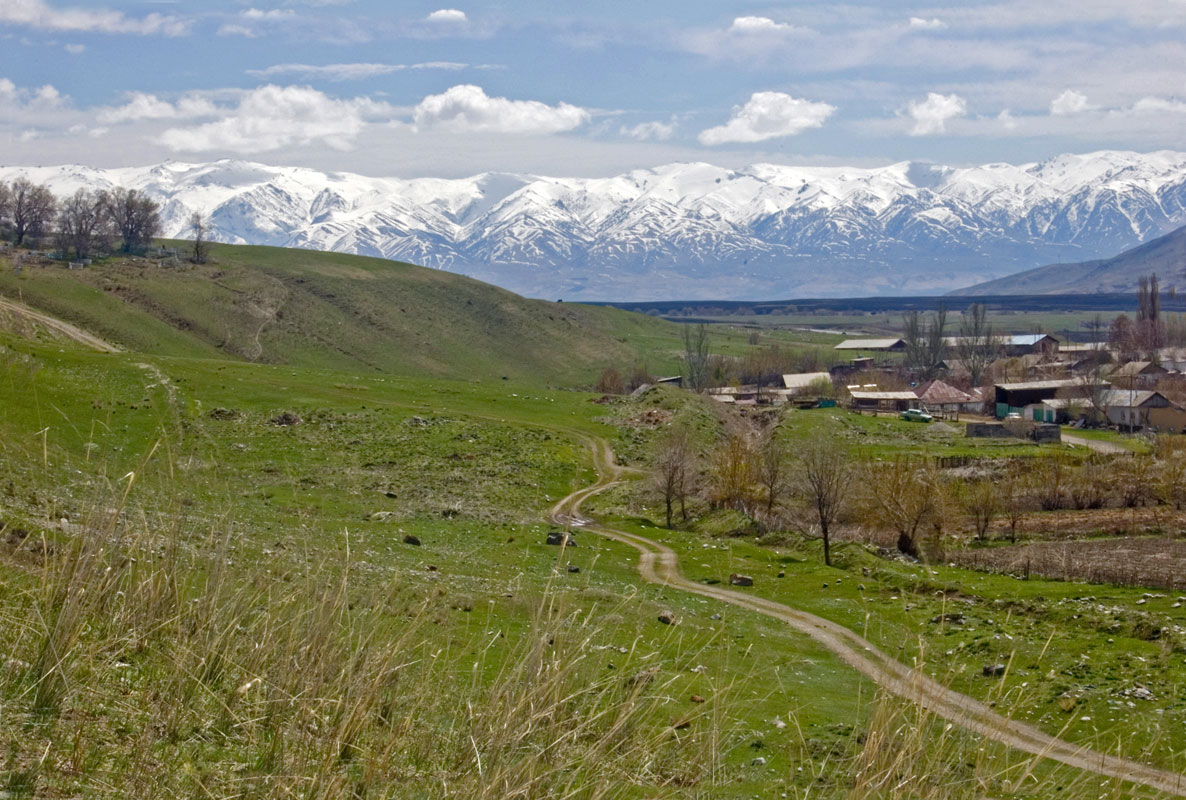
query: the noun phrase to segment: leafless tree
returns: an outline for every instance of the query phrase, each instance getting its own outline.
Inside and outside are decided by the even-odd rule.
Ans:
[[[683,337],[685,348],[685,368],[687,372],[688,387],[694,391],[701,392],[707,387],[709,374],[709,344],[707,327],[703,323],[695,325],[685,325],[683,333]]]
[[[918,311],[909,311],[903,317],[906,367],[933,378],[939,364],[946,356],[946,308],[941,304],[925,322]]]
[[[1000,345],[999,339],[995,334],[991,323],[987,321],[987,309],[984,303],[973,303],[965,313],[960,323],[960,335],[957,347],[958,356],[970,373],[972,386],[978,386],[986,368],[995,357]]]
[[[11,209],[11,204],[12,194],[8,184],[4,181],[0,181],[0,226],[2,226],[7,222]]]
[[[682,519],[687,519],[686,499],[693,486],[693,477],[695,473],[695,454],[687,428],[678,425],[671,428],[658,445],[654,453],[651,479],[654,486],[664,500],[666,525],[668,529],[672,528],[674,507],[679,502]]]
[[[788,467],[788,461],[786,449],[776,436],[777,428],[771,428],[763,437],[759,445],[757,466],[758,480],[764,490],[767,514],[771,514],[786,486]]]
[[[208,218],[195,211],[191,216],[189,222],[189,230],[193,239],[192,246],[191,260],[195,263],[200,264],[206,263],[209,257],[210,244],[209,240],[210,226]]]
[[[14,243],[19,246],[25,243],[26,239],[38,239],[45,233],[53,219],[57,208],[57,202],[53,194],[43,185],[34,184],[26,178],[17,178],[11,186],[10,217],[13,225]]]
[[[1017,529],[1024,514],[1027,494],[1027,486],[1020,468],[1015,464],[1010,466],[1000,484],[1002,508],[1009,526],[1011,544],[1017,542]]]
[[[798,452],[798,462],[803,490],[813,510],[818,524],[823,545],[825,564],[831,565],[830,547],[832,526],[843,510],[850,495],[855,478],[852,463],[847,452],[833,439],[815,438],[802,445]]]
[[[712,453],[709,491],[709,500],[715,507],[730,508],[751,516],[756,493],[757,473],[755,454],[748,440],[740,435],[732,435]]]
[[[939,509],[938,478],[932,465],[928,462],[899,457],[887,463],[871,463],[866,466],[863,482],[867,493],[867,512],[871,521],[895,531],[898,535],[897,547],[904,555],[919,556],[919,533]]]
[[[72,252],[77,259],[88,258],[97,250],[101,250],[110,243],[111,230],[109,217],[107,213],[107,199],[105,194],[80,189],[61,203],[57,219],[56,239],[58,247],[65,253]]]
[[[1001,511],[1001,500],[998,488],[993,481],[985,480],[978,480],[961,485],[958,495],[961,507],[973,525],[977,541],[986,539],[988,530],[992,522]]]
[[[159,204],[141,192],[120,187],[112,191],[107,198],[107,212],[121,241],[120,250],[125,253],[141,250],[160,234],[161,225]]]

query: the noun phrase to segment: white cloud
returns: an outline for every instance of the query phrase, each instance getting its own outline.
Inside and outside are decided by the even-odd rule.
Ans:
[[[457,132],[483,132],[529,134],[552,134],[572,130],[586,123],[591,114],[585,109],[566,103],[551,106],[538,101],[511,100],[503,97],[488,97],[482,88],[474,85],[457,85],[440,94],[427,96],[416,106],[413,116],[416,126],[421,129],[436,128]]]
[[[1007,131],[1013,131],[1017,129],[1019,125],[1018,120],[1014,117],[1009,109],[1003,109],[996,118]]]
[[[967,109],[966,101],[957,94],[944,95],[930,91],[924,101],[912,101],[907,108],[907,112],[915,123],[909,134],[913,136],[918,136],[944,133],[949,120],[966,115]]]
[[[6,112],[32,110],[41,111],[59,110],[67,105],[67,98],[60,93],[54,86],[47,84],[34,89],[26,89],[18,87],[10,80],[5,78],[0,78],[0,118],[4,117]]]
[[[242,36],[246,38],[256,38],[257,36],[254,30],[247,26],[229,23],[220,26],[216,32],[218,36]]]
[[[272,21],[281,20],[292,18],[296,13],[290,9],[272,9],[267,11],[255,8],[250,8],[242,12],[242,16],[247,19]]]
[[[937,18],[932,18],[928,19],[920,17],[911,17],[908,24],[911,29],[928,30],[939,30],[947,28],[947,24]]]
[[[1096,107],[1089,104],[1086,95],[1068,88],[1051,101],[1050,111],[1051,115],[1069,115],[1096,109]]]
[[[196,94],[185,95],[175,103],[162,100],[155,95],[141,92],[130,92],[126,103],[118,107],[101,109],[97,116],[98,121],[107,124],[134,121],[160,119],[187,119],[219,115],[219,108],[208,99]]]
[[[64,48],[68,54],[78,55],[86,51],[85,45],[71,43],[65,45]]]
[[[758,16],[741,16],[734,19],[729,29],[731,32],[746,33],[788,33],[796,30],[795,26],[783,23],[779,23],[770,18]]]
[[[665,123],[657,121],[651,121],[638,124],[631,127],[622,126],[619,131],[621,135],[641,141],[666,141],[672,137],[676,128],[675,123]]]
[[[1164,98],[1148,96],[1140,99],[1132,106],[1132,111],[1138,113],[1158,113],[1162,112],[1179,113],[1186,113],[1186,102],[1179,100],[1173,100]]]
[[[426,18],[427,22],[437,23],[456,24],[468,22],[468,18],[465,12],[457,9],[441,9],[432,12]]]
[[[188,32],[188,22],[177,17],[154,13],[138,18],[132,18],[119,11],[107,9],[92,9],[72,7],[54,8],[42,0],[4,0],[0,5],[0,24],[16,24],[44,30],[94,32],[100,33],[179,36]]]
[[[467,68],[467,64],[455,62],[424,62],[413,64],[353,63],[314,65],[293,63],[273,65],[264,69],[247,70],[248,74],[258,77],[271,77],[279,75],[298,75],[308,79],[323,79],[333,81],[364,79],[409,70],[436,70],[455,71]]]
[[[734,109],[732,117],[725,125],[706,129],[699,134],[699,141],[707,146],[733,142],[756,142],[774,138],[795,135],[809,129],[820,127],[837,109],[830,104],[799,99],[780,92],[756,92],[745,105]]]
[[[196,152],[224,150],[239,153],[255,153],[296,145],[321,144],[337,150],[349,150],[369,119],[392,116],[393,108],[366,98],[340,100],[308,87],[268,85],[242,94],[236,107],[220,110],[224,117],[192,128],[169,128],[159,138],[159,142],[173,151]]]

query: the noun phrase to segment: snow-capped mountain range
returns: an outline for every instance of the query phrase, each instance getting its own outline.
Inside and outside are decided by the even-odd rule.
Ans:
[[[183,237],[193,210],[209,215],[217,240],[328,250],[387,257],[468,274],[533,297],[614,300],[680,299],[745,299],[939,293],[1049,263],[1107,257],[1186,224],[1186,153],[1104,151],[1021,165],[998,163],[960,169],[908,161],[877,168],[809,167],[757,164],[737,171],[702,163],[679,163],[598,179],[491,173],[460,179],[396,179],[225,160],[201,164],[169,162],[144,168],[96,169],[80,166],[0,168],[0,180],[26,175],[62,195],[78,189],[123,186],[142,190],[162,202],[166,235]]]

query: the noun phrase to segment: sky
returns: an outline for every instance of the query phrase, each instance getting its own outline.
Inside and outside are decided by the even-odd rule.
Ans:
[[[991,0],[987,2],[738,2],[734,0],[602,0],[576,3],[553,0],[441,4],[441,0],[169,0],[86,2],[63,0],[0,0],[0,164],[115,167],[230,158],[372,175],[461,177],[490,171],[595,177],[677,161],[704,161],[732,168],[754,163],[873,166],[909,159],[955,165],[1036,161],[1069,151],[1186,149],[1186,0]]]

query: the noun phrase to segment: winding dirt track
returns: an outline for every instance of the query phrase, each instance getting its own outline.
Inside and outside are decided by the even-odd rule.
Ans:
[[[34,310],[22,304],[2,298],[0,298],[0,311],[42,326],[60,335],[98,351],[108,353],[120,352],[118,348],[103,340],[69,323],[43,313]]]
[[[624,472],[633,471],[615,464],[613,452],[604,440],[586,439],[593,452],[598,481],[563,498],[551,509],[551,520],[560,525],[575,523],[584,529],[632,546],[640,552],[639,573],[646,581],[709,598],[773,617],[817,641],[849,665],[886,690],[907,699],[972,732],[1020,750],[1087,771],[1131,782],[1186,798],[1186,776],[1074,744],[1049,735],[1032,726],[1002,717],[984,703],[949,689],[926,675],[907,667],[849,629],[825,619],[776,602],[729,589],[692,582],[680,573],[676,553],[668,547],[641,536],[603,526],[580,514],[580,507],[586,499],[621,482]]]

